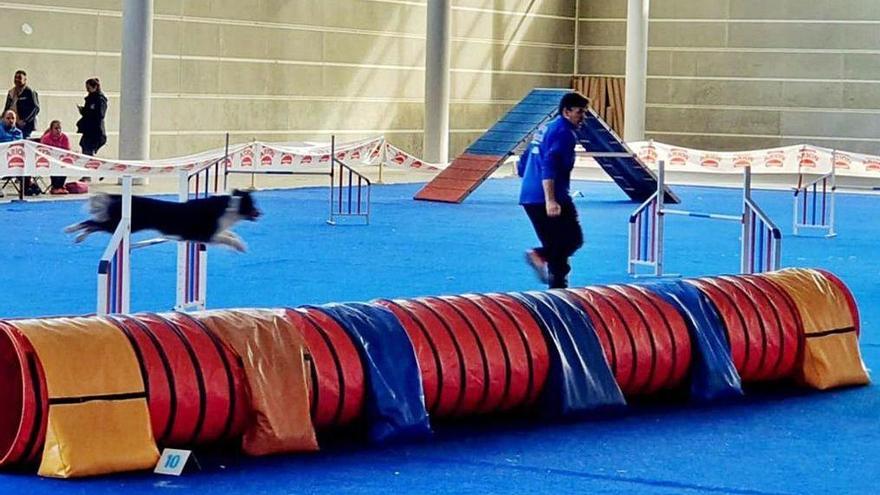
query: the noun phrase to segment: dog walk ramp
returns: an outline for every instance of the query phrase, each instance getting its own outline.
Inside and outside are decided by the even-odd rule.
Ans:
[[[414,199],[421,200],[455,203],[460,203],[465,199],[502,164],[507,157],[514,153],[518,146],[545,122],[556,115],[560,98],[571,90],[551,87],[550,89],[534,89],[529,93],[494,125],[472,144],[445,169],[415,195]]]
[[[654,174],[639,158],[593,110],[590,108],[583,124],[578,131],[578,136],[580,143],[587,152],[627,195],[631,199],[638,202],[645,202],[657,189],[657,179]],[[664,203],[679,203],[679,199],[666,185]]]

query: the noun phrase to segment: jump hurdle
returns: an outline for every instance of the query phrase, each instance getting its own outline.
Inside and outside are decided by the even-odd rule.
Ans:
[[[781,244],[781,233],[779,229],[751,198],[751,169],[747,167],[744,170],[742,213],[737,215],[697,212],[665,208],[664,200],[665,170],[665,161],[658,162],[657,191],[638,207],[629,218],[629,240],[628,273],[632,276],[649,276],[664,277],[664,216],[675,215],[736,222],[741,223],[741,273],[748,274],[775,270],[780,267]],[[653,273],[638,273],[639,266],[653,268]]]
[[[823,233],[828,238],[836,236],[835,223],[836,170],[837,154],[836,149],[832,154],[831,171],[807,183],[804,183],[804,173],[798,172],[798,184],[793,191],[793,235],[803,235],[802,231]]]
[[[207,249],[204,243],[157,238],[132,243],[130,239],[131,231],[131,210],[132,176],[126,174],[122,179],[122,205],[121,220],[100,259],[97,272],[97,314],[126,313],[130,311],[130,260],[132,251],[170,242],[177,242],[177,270],[175,311],[203,310],[206,306],[207,286]],[[179,201],[202,197],[219,192],[220,164],[228,154],[228,143],[225,157],[193,173],[181,170],[179,174]]]
[[[329,178],[329,215],[325,223],[336,226],[339,218],[350,217],[356,217],[364,220],[364,224],[369,225],[371,209],[371,189],[372,183],[369,178],[355,170],[340,159],[341,153],[337,152],[335,135],[331,135],[329,154],[321,158],[329,163],[329,170],[255,170],[251,167],[244,169],[230,168],[229,160],[224,162],[224,185],[230,174],[249,174],[251,178],[251,188],[254,188],[254,179],[257,174],[266,175],[283,175],[324,176]],[[256,142],[252,145],[252,154],[258,157],[262,155],[264,147],[262,143]]]

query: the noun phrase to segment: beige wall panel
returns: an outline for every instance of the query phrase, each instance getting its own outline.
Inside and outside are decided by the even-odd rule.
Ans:
[[[735,19],[799,19],[822,20],[834,19],[845,20],[880,20],[880,6],[876,0],[775,0],[771,1],[763,0],[729,0],[730,4],[729,11],[730,18]]]
[[[571,74],[573,62],[573,49],[567,48],[520,46],[507,46],[492,44],[461,42],[452,42],[452,64],[453,68],[487,69],[517,71],[527,71]]]
[[[835,77],[842,72],[843,58],[839,53],[784,53],[688,52],[673,52],[670,75],[713,77],[725,77],[778,78],[782,79],[803,78],[826,79]]]
[[[723,22],[654,22],[649,26],[649,46],[658,47],[690,46],[707,47],[723,47],[727,46],[728,24]]]
[[[181,15],[182,11],[182,0],[154,0],[154,16],[157,17],[174,15],[177,16]]]
[[[880,54],[876,53],[846,53],[843,57],[843,71],[840,77],[844,79],[871,80],[875,81],[880,80]]]
[[[581,18],[579,25],[579,45],[584,46],[616,46],[625,47],[626,41],[626,25],[625,18],[617,21],[597,21]]]
[[[454,72],[451,77],[452,99],[466,99],[517,100],[522,98],[532,89],[538,87],[550,88],[555,87],[566,88],[570,86],[570,76],[507,75],[502,77],[487,73]]]
[[[506,104],[476,104],[454,103],[450,106],[450,124],[452,128],[487,129],[496,123],[514,105]]]
[[[195,0],[181,0],[181,14],[185,16],[214,18],[258,21],[267,19],[266,9],[260,0],[213,0],[207,1]]]
[[[651,19],[677,18],[696,19],[715,19],[725,17],[728,10],[728,5],[731,0],[667,0],[663,1],[652,1],[650,7],[650,15]],[[622,3],[625,16],[626,4],[626,0],[606,0],[612,3]],[[654,25],[650,26],[653,30]]]
[[[27,6],[56,7],[72,8],[86,10],[92,10],[121,11],[122,0],[9,0],[5,3],[20,4]]]
[[[647,113],[646,118],[646,128],[652,132],[675,131],[697,133],[727,133],[760,134],[778,135],[780,127],[780,111],[720,109],[685,108],[663,108],[651,107]]]
[[[845,25],[830,23],[787,23],[781,24],[751,23],[734,23],[729,25],[729,46],[734,47],[763,48],[826,49],[844,50],[849,49],[876,49],[880,44],[880,30],[878,24],[853,24]]]
[[[100,51],[114,53],[121,53],[121,38],[122,40],[121,27],[122,21],[121,16],[98,16],[97,21],[96,44],[94,49]],[[169,33],[166,31],[154,32],[154,48],[161,38],[170,37],[174,40],[176,33]],[[154,24],[154,30],[158,28]]]
[[[177,64],[179,72],[179,92],[184,93],[197,93],[216,94],[220,93],[220,74],[222,65],[213,61],[199,60],[185,60],[162,60],[161,63],[166,64]],[[160,61],[154,59],[154,91],[158,91],[157,87],[158,83],[155,74]],[[170,89],[174,87],[174,81],[169,80],[162,82],[163,86],[167,85]]]
[[[412,69],[389,69],[336,67],[328,66],[321,69],[324,75],[323,86],[312,86],[309,91],[301,94],[312,94],[316,92],[328,96],[386,97],[403,98],[422,98],[424,94],[424,71]]]
[[[260,59],[265,59],[268,51],[268,35],[269,30],[257,27],[248,26],[226,25],[220,25],[219,30],[220,47],[219,55],[222,57],[237,58]]]
[[[323,61],[330,62],[360,64],[387,65],[424,67],[424,44],[410,39],[349,33],[324,33],[323,38]],[[317,53],[320,57],[321,51],[320,46]]]
[[[843,92],[844,86],[837,82],[819,82],[787,81],[783,83],[783,98],[779,106],[786,107],[835,108],[842,108],[844,96]],[[762,105],[772,106],[772,103],[760,101]]]
[[[841,83],[841,90],[843,97],[842,108],[853,109],[880,109],[880,91],[878,91],[876,82],[868,83]]]
[[[265,30],[267,38],[267,51],[265,56],[272,59],[285,60],[312,61],[321,61],[327,37],[331,33],[323,33],[311,31],[280,29]]]
[[[178,59],[160,58],[154,57],[152,67],[152,71],[151,88],[154,95],[157,93],[176,93],[181,92],[181,79],[184,75],[181,71],[181,66],[183,62]],[[199,77],[198,73],[186,74],[193,80]],[[205,80],[206,87],[210,87],[210,83]],[[122,90],[116,86],[115,90]],[[211,64],[213,68],[216,64]]]
[[[866,138],[875,139],[880,133],[880,113],[870,113],[818,112],[783,112],[781,116],[781,133],[785,136],[802,136]]]
[[[326,3],[332,6],[333,3],[326,0],[262,0],[261,2],[268,17],[267,20],[275,23],[296,24],[314,24],[322,18]]]
[[[810,144],[821,147],[844,150],[850,152],[876,155],[880,154],[880,149],[876,141],[871,140],[841,139],[834,139],[817,137],[810,139]],[[803,144],[804,140],[801,138],[783,138],[780,142],[780,146],[785,146]],[[880,178],[880,173],[875,177]]]
[[[580,4],[579,9],[581,19],[599,19],[612,18],[625,19],[627,14],[627,0],[606,0],[602,1],[592,0],[579,0]]]
[[[169,21],[158,19],[153,20],[153,55],[180,55],[180,48],[182,44],[180,38],[185,25],[177,21]],[[118,49],[122,46],[122,40],[117,38],[115,45]],[[117,36],[121,36],[119,24],[114,31]],[[121,26],[121,19],[119,23]]]
[[[291,101],[286,103],[290,129],[362,130],[376,134],[381,134],[383,130],[422,129],[421,103],[395,103],[342,101],[338,102],[326,101]]]
[[[326,4],[323,8],[323,25],[348,29],[354,29],[423,35],[425,31],[425,15],[426,9],[424,5],[416,5],[372,2],[367,0],[326,0]],[[321,24],[321,18],[316,18],[314,24]]]
[[[451,21],[452,36],[472,38],[524,42],[531,42],[554,43],[572,45],[574,38],[574,23],[551,18],[515,16],[494,14],[490,12],[478,11],[453,10]]]
[[[222,48],[221,46],[220,35],[221,26],[214,24],[198,22],[182,22],[180,28],[180,47],[178,51],[171,53],[178,53],[182,55],[195,56],[208,56],[213,57],[220,56]]]
[[[574,18],[576,0],[452,0],[453,10],[457,7],[486,9],[490,10],[511,12],[516,13],[525,13],[569,17]]]
[[[578,74],[599,75],[623,75],[625,72],[625,50],[594,50],[581,48],[579,51],[578,70]],[[649,65],[653,56],[649,53]]]
[[[281,95],[285,94],[302,95],[321,95],[323,82],[321,67],[313,66],[289,64],[273,64],[258,62],[219,62],[219,89],[218,93],[238,95]]]
[[[79,50],[94,50],[96,43],[98,16],[11,9],[4,9],[0,18],[0,46],[48,49]],[[29,24],[32,29],[32,35],[25,34],[22,29],[22,24]]]

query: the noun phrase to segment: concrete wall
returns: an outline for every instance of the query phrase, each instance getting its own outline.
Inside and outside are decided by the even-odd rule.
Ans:
[[[423,123],[425,0],[155,0],[152,123],[152,156],[158,158],[179,155],[221,146],[228,130],[234,143],[256,138],[269,141],[325,139],[334,131],[342,140],[383,133],[398,145],[420,155]],[[568,86],[573,67],[575,0],[453,0],[451,152],[456,154],[534,86]],[[121,0],[0,0],[0,76],[11,86],[14,69],[27,70],[31,86],[41,94],[40,128],[60,117],[70,133],[78,116],[75,106],[83,101],[85,78],[99,76],[111,103],[107,123],[111,141],[100,155],[116,157],[121,36]]]
[[[829,147],[880,154],[880,90],[880,2],[873,0],[653,0],[651,8],[647,124],[649,136],[665,142],[706,149],[728,150],[757,148],[806,142]],[[580,46],[578,71],[585,75],[624,75],[626,0],[580,0]]]

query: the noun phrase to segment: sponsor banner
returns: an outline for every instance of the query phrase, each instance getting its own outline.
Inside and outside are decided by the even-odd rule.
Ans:
[[[652,141],[629,143],[630,148],[651,168],[656,168],[659,161],[664,159],[667,170],[674,171],[721,173],[739,173],[745,167],[750,167],[753,173],[814,174],[828,174],[833,165],[838,176],[880,177],[880,157],[863,154],[846,152],[808,145],[797,145],[768,149],[733,152],[718,152],[683,148]],[[594,160],[582,160],[578,163],[587,166],[596,166]]]
[[[89,156],[40,144],[29,140],[0,144],[0,177],[9,176],[63,175],[76,176],[118,176],[125,175],[148,176],[171,176],[183,171],[191,175],[223,161],[225,149],[217,149],[187,156],[148,161],[118,160]],[[326,143],[274,143],[252,142],[230,146],[226,166],[233,171],[266,172],[289,171],[318,168],[329,170],[331,162],[331,147]],[[336,158],[346,164],[377,165],[382,162],[387,166],[434,170],[441,167],[427,163],[395,147],[386,141],[382,135],[352,142],[340,143],[336,146]]]
[[[0,144],[0,176],[94,175],[103,176],[136,175],[140,176],[157,175],[173,175],[181,171],[193,173],[212,165],[223,158],[223,150],[214,150],[202,153],[169,159],[144,161],[116,160],[90,156],[67,150],[56,148],[27,140]]]
[[[331,147],[324,143],[313,145],[253,142],[245,145],[230,156],[229,170],[234,171],[244,171],[257,173],[264,172],[294,172],[301,169],[313,169],[317,168],[329,170],[331,162]],[[336,159],[347,164],[372,164],[374,151],[384,144],[384,138],[380,136],[363,140],[338,144],[335,149]]]
[[[411,168],[429,170],[440,170],[446,167],[446,164],[431,164],[417,158],[386,142],[383,148],[380,152],[382,155],[377,158],[382,161],[383,165],[394,168]]]

